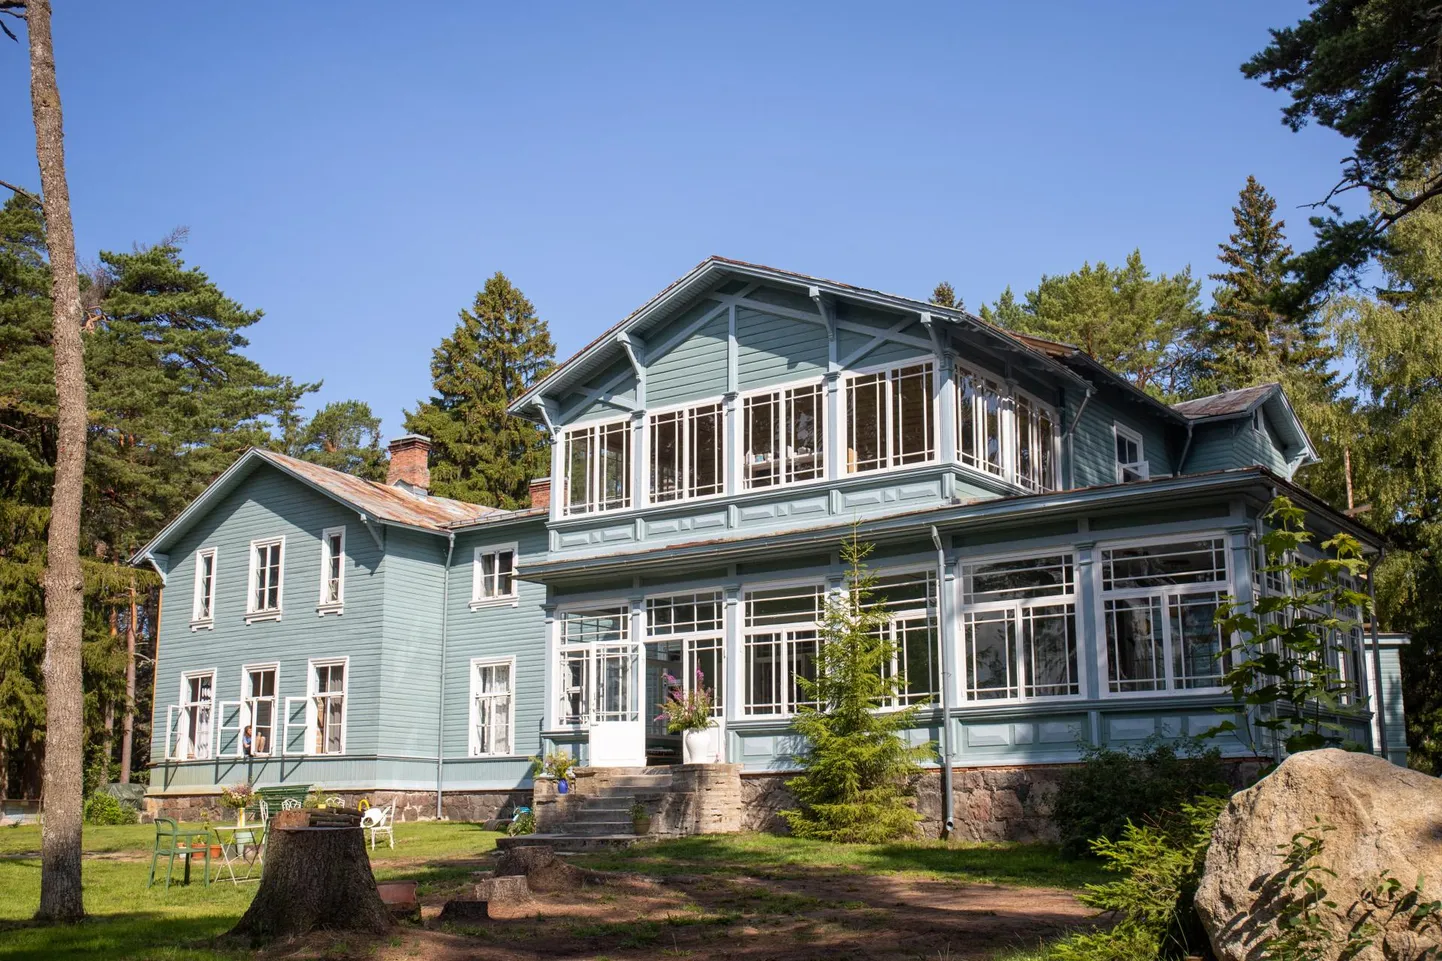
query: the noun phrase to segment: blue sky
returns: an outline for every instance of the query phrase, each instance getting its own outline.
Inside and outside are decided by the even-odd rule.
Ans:
[[[123,4],[61,0],[53,18],[80,257],[155,241],[180,224],[190,228],[184,255],[241,303],[267,313],[252,330],[252,355],[271,371],[325,383],[318,402],[353,397],[370,402],[389,437],[401,433],[401,411],[428,395],[430,353],[490,274],[502,269],[535,303],[565,357],[709,254],[721,254],[924,298],[939,279],[949,279],[973,310],[1010,285],[1019,291],[1090,260],[1118,261],[1137,246],[1154,272],[1211,271],[1238,191],[1252,173],[1275,194],[1298,247],[1309,245],[1302,204],[1321,198],[1335,180],[1347,144],[1325,129],[1292,133],[1279,123],[1284,97],[1241,77],[1237,64],[1267,43],[1267,29],[1305,16],[1305,2],[538,4]],[[37,185],[24,47],[0,41],[0,178]]]

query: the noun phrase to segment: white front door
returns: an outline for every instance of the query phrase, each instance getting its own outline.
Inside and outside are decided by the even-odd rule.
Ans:
[[[593,649],[590,679],[592,683],[589,725],[589,764],[598,767],[642,767],[646,764],[644,722],[641,715],[642,657],[643,653],[641,644],[621,642],[612,644],[596,644]]]

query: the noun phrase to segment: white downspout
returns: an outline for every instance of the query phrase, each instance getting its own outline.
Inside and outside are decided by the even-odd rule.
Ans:
[[[454,531],[448,531],[448,546],[443,578],[442,621],[439,677],[438,682],[438,705],[436,785],[436,816],[439,821],[442,817],[443,769],[447,640],[448,636],[449,576],[455,540]]]

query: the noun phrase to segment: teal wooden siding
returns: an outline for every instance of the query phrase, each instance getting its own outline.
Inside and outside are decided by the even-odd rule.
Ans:
[[[516,603],[471,609],[473,561],[476,547],[516,543],[522,564],[545,554],[546,536],[543,518],[522,523],[500,524],[463,534],[457,538],[446,605],[448,624],[444,747],[447,790],[510,788],[530,784],[530,756],[540,752],[547,642],[543,609],[548,592],[542,584],[520,580]],[[474,658],[514,659],[513,696],[515,700],[512,757],[470,758],[469,737],[471,663]]]
[[[723,311],[674,348],[650,361],[650,353],[696,320],[696,316],[705,312],[698,310],[686,313],[666,329],[648,337],[647,400],[649,406],[657,407],[719,397],[727,391],[729,319],[727,311]],[[715,308],[714,302],[706,301],[700,307]]]
[[[284,715],[284,698],[306,696],[308,659],[348,657],[346,755],[375,755],[380,747],[379,704],[382,686],[386,559],[354,511],[269,467],[258,466],[249,478],[183,535],[170,552],[172,564],[163,593],[155,687],[152,758],[163,758],[167,709],[178,702],[183,672],[215,670],[216,702],[241,699],[243,665],[277,663],[277,715]],[[245,623],[247,581],[251,540],[285,536],[282,620]],[[321,571],[321,531],[334,526],[346,527],[345,613],[317,616]],[[203,547],[217,548],[214,629],[190,630],[196,550]],[[287,758],[289,779],[312,777],[303,758]],[[234,753],[234,738],[229,736],[216,745],[222,751]],[[285,733],[279,717],[275,737],[278,744]]]
[[[738,369],[740,388],[744,391],[787,382],[822,376],[826,372],[828,349],[825,328],[820,324],[786,318],[749,308],[737,308]]]
[[[1143,458],[1148,461],[1151,476],[1163,476],[1174,471],[1167,430],[1157,418],[1142,416],[1140,406],[1114,401],[1099,391],[1086,405],[1072,437],[1072,453],[1074,468],[1074,487],[1086,487],[1117,483],[1114,424],[1120,424],[1140,434],[1143,439]],[[1076,416],[1081,404],[1081,397],[1070,393],[1066,413],[1068,425]]]
[[[385,532],[386,552],[385,607],[381,697],[378,706],[381,753],[401,757],[435,757],[438,717],[442,605],[446,537],[390,527]]]
[[[1195,429],[1192,447],[1188,455],[1185,468],[1188,473],[1229,469],[1260,464],[1284,476],[1291,476],[1289,463],[1270,436],[1254,429],[1249,418],[1201,425]]]
[[[599,398],[586,399],[591,392],[608,384],[613,385],[604,392],[606,397],[611,397],[633,406],[638,398],[633,370],[626,359],[622,358],[591,379],[578,391],[562,399],[560,423],[567,424],[592,420],[621,418],[627,415],[626,408]]]

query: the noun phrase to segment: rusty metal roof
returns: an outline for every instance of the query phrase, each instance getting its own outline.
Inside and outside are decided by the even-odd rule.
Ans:
[[[1172,405],[1173,410],[1192,420],[1213,417],[1220,417],[1246,413],[1265,400],[1275,390],[1280,390],[1280,385],[1276,383],[1267,383],[1176,403]]]
[[[442,530],[452,525],[473,523],[479,520],[511,513],[500,509],[446,498],[413,494],[400,488],[371,481],[271,451],[257,449],[256,453],[264,459],[351,504],[379,521]]]

